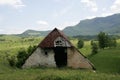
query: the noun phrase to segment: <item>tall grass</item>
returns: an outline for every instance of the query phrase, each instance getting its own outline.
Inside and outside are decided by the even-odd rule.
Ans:
[[[117,74],[110,74],[108,75],[104,73],[96,73],[89,71],[76,69],[76,70],[72,69],[68,69],[64,68],[66,69],[62,68],[64,69],[46,68],[42,69],[44,68],[40,68],[38,69],[25,69],[23,70],[15,69],[11,71],[10,71],[0,74],[0,80],[119,80],[120,78],[120,76]]]
[[[9,66],[7,60],[6,61],[6,57],[9,53],[10,56],[13,55],[17,54],[17,51],[22,48],[28,48],[28,46],[33,45],[38,45],[43,38],[37,37],[34,38],[34,39],[30,37],[31,38],[22,38],[13,36],[12,38],[8,36],[2,36],[0,38],[4,38],[6,40],[4,41],[0,41],[0,80],[120,80],[120,63],[119,65],[120,59],[120,40],[117,40],[118,44],[119,45],[115,48],[108,49],[102,50],[99,51],[99,53],[91,57],[88,57],[90,61],[94,64],[96,69],[97,69],[96,72],[95,72],[88,70],[74,69],[64,68],[60,69],[56,68],[38,68],[32,69],[34,68],[28,69],[23,69],[13,68]],[[91,54],[91,50],[90,41],[85,41],[85,44],[83,48],[81,49],[79,49],[81,53],[87,56]],[[78,39],[72,39],[71,41],[76,47]]]

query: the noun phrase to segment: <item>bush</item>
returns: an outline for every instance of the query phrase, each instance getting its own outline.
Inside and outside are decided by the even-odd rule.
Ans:
[[[92,55],[96,54],[97,52],[98,54],[98,47],[96,43],[93,43],[92,46]]]
[[[11,56],[10,58],[8,57],[7,59],[9,63],[9,64],[11,67],[15,67],[16,65],[16,60],[15,56]]]
[[[21,68],[25,62],[28,57],[33,53],[34,50],[35,52],[36,46],[29,46],[27,50],[26,50],[23,48],[21,48],[18,52],[17,56],[13,56],[11,57],[8,55],[6,55],[6,57],[8,61],[10,66],[12,67],[16,67]]]
[[[105,32],[101,32],[98,34],[98,38],[99,46],[102,50],[103,49],[106,47],[108,47],[109,38],[107,33],[106,35],[106,33]]]
[[[105,32],[101,32],[98,34],[98,38],[99,46],[101,49],[113,47],[116,47],[117,45],[116,39],[111,37],[107,34]]]
[[[29,46],[27,50],[27,51],[24,49],[22,49],[18,52],[17,59],[16,67],[21,68],[23,64],[24,64],[26,60],[33,52],[36,48],[36,46]]]
[[[94,43],[94,41],[92,39],[90,45],[91,43],[91,47]]]
[[[83,48],[84,44],[84,41],[80,39],[77,44],[78,49],[79,48]]]
[[[26,51],[24,50],[26,49],[21,49],[18,53],[17,57],[17,61],[16,66],[19,68],[21,68],[25,61],[28,55]]]
[[[0,41],[7,41],[4,39],[0,39]]]
[[[29,56],[35,51],[36,47],[37,46],[29,46],[27,50],[27,52]]]
[[[116,47],[117,46],[117,42],[115,38],[110,38],[109,41],[109,47]]]

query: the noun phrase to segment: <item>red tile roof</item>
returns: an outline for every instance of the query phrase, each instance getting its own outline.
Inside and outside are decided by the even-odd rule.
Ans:
[[[38,46],[38,47],[45,48],[49,48],[54,47],[54,40],[59,37],[61,37],[66,41],[69,43],[70,47],[74,46],[72,44],[68,39],[63,33],[63,32],[59,30],[56,28],[48,34]],[[67,47],[67,46],[66,45],[66,47]]]

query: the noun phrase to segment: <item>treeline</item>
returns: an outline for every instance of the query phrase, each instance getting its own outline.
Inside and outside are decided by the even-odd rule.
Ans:
[[[106,48],[116,47],[117,46],[117,42],[115,37],[112,37],[108,35],[108,34],[104,32],[100,32],[97,37],[98,37],[99,48],[103,49]]]
[[[73,36],[73,38],[83,39],[84,40],[88,40],[97,39],[97,35],[80,35],[76,36]]]
[[[95,39],[91,40],[91,46],[92,52],[91,50],[91,55],[93,55],[99,52],[97,51],[100,49],[110,48],[114,48],[117,47],[117,40],[116,42],[117,38],[114,36],[108,35],[108,34],[104,32],[100,32],[96,37]],[[77,47],[79,48],[83,48],[84,44],[84,39],[78,39]]]
[[[73,38],[76,38],[86,40],[94,40],[92,39],[97,40],[97,36],[99,35],[79,35],[77,36],[73,36]],[[110,37],[115,37],[116,39],[120,39],[120,36],[118,35],[107,35]]]

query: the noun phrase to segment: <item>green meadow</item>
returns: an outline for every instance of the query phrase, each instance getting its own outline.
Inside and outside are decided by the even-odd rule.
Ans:
[[[27,49],[31,44],[31,46],[36,45],[38,45],[43,38],[39,37],[31,37],[23,38],[16,36],[11,36],[7,35],[9,36],[0,36],[0,80],[120,80],[120,40],[117,40],[117,47],[115,48],[111,48],[99,50],[100,51],[96,54],[92,56],[90,56],[91,52],[91,48],[90,41],[85,41],[84,47],[81,49],[79,49],[81,53],[87,57],[94,65],[96,69],[96,71],[87,70],[83,69],[79,69],[63,68],[44,68],[42,67],[38,68],[20,69],[14,67],[10,67],[6,58],[6,57],[11,56],[12,56],[16,55],[18,51],[22,48],[23,48]],[[72,38],[71,41],[76,47],[77,45],[77,39]]]

